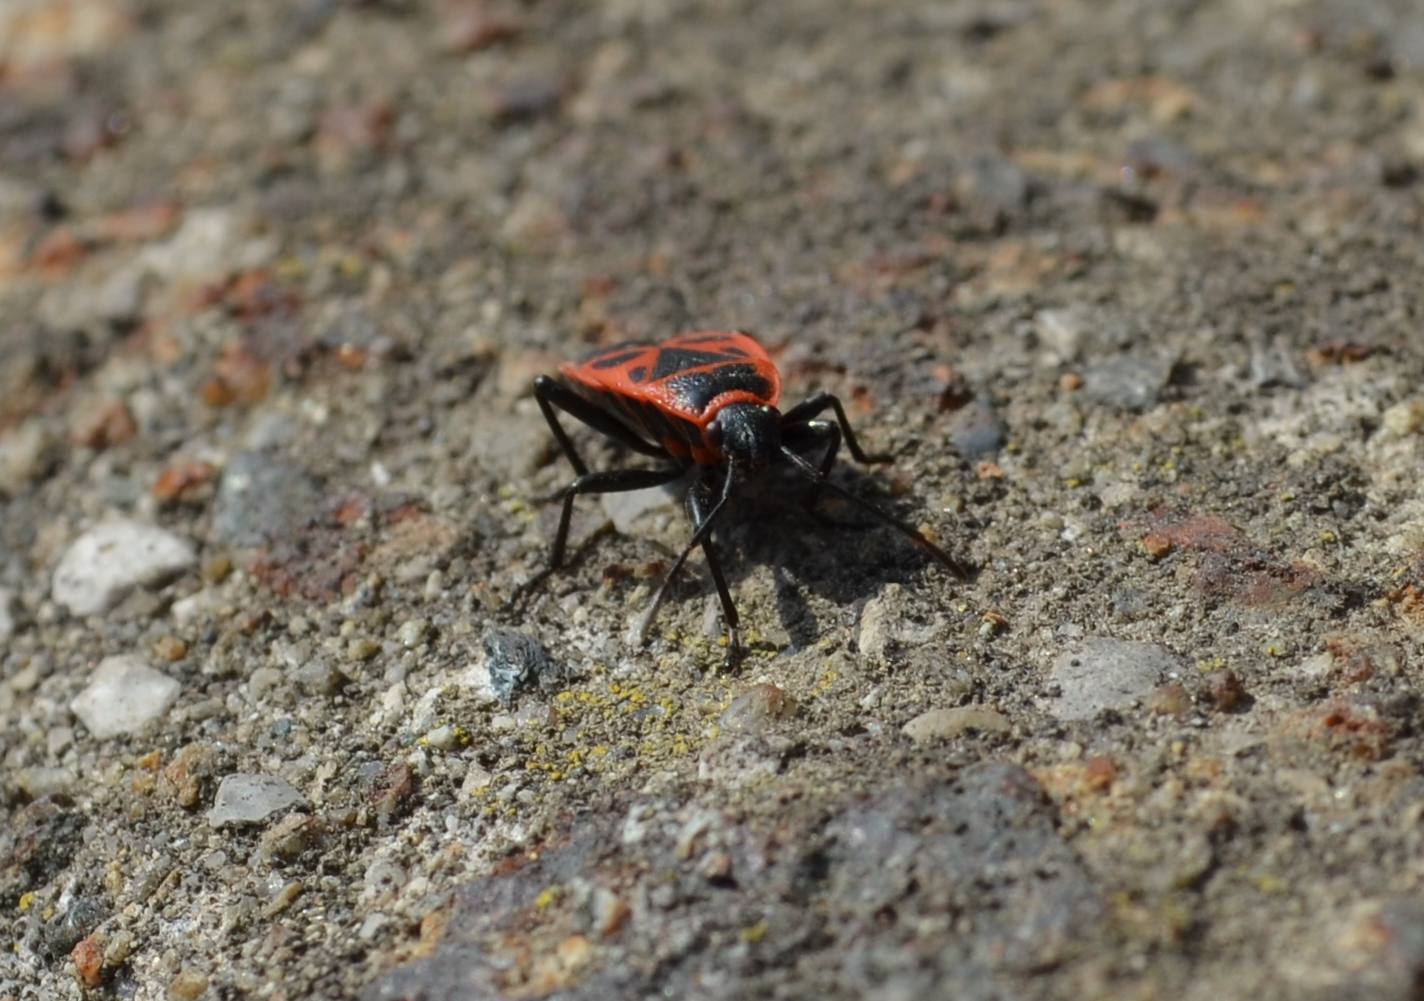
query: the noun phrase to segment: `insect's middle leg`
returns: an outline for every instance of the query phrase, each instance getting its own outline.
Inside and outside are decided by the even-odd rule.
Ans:
[[[710,536],[702,542],[701,547],[716,589],[728,631],[730,657],[734,658],[740,654],[739,627],[739,618]],[[715,503],[715,499],[706,472],[699,476],[688,491],[686,497],[686,506],[695,532],[703,526]]]
[[[560,492],[562,503],[560,518],[548,569],[549,573],[562,565],[570,527],[574,498],[583,494],[596,494],[631,491],[665,485],[678,479],[685,473],[681,467],[658,469],[628,469],[586,473],[579,476]]]

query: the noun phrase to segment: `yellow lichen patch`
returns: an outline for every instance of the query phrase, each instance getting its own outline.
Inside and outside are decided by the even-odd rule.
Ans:
[[[749,944],[755,944],[761,942],[766,936],[769,929],[768,923],[764,920],[762,920],[753,925],[742,928],[739,933],[739,939],[743,942]]]

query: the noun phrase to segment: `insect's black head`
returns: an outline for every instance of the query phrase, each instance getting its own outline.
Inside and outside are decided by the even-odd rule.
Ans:
[[[706,429],[707,443],[720,451],[743,469],[756,469],[767,465],[780,455],[780,413],[773,407],[761,404],[737,403],[724,406]]]

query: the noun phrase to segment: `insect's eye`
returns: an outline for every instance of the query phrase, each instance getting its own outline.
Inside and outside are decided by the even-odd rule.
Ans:
[[[705,437],[708,445],[714,448],[720,448],[723,441],[723,430],[720,420],[714,420],[707,427],[705,431]]]

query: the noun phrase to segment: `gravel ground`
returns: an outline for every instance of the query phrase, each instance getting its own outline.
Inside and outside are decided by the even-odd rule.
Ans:
[[[539,999],[1417,998],[1424,975],[1424,749],[1419,686],[1424,621],[1424,341],[1424,25],[1410,0],[1048,0],[707,2],[10,0],[0,5],[0,903],[0,998]],[[755,330],[779,360],[789,401],[828,388],[891,467],[838,469],[838,483],[910,520],[977,569],[966,584],[833,499],[812,520],[774,475],[745,498],[720,540],[750,652],[726,668],[716,603],[697,559],[641,647],[628,632],[688,532],[677,497],[657,492],[577,505],[574,561],[514,616],[503,603],[543,563],[558,511],[540,502],[570,477],[529,394],[531,377],[595,346],[693,328]],[[582,432],[577,441],[600,469],[627,457]]]

